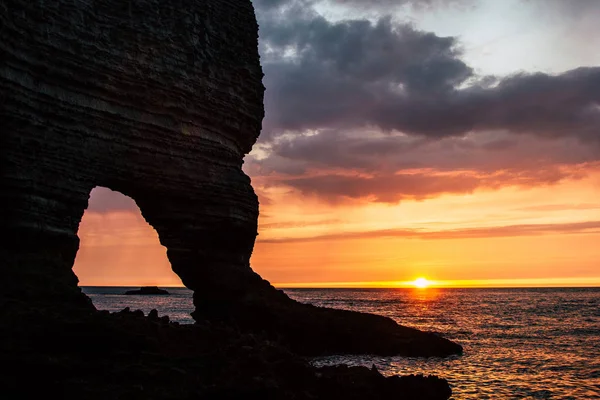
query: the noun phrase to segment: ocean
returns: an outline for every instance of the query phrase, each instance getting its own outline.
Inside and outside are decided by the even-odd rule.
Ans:
[[[404,325],[438,333],[461,344],[465,348],[462,356],[429,359],[370,356],[335,356],[312,359],[316,366],[336,364],[375,366],[385,375],[422,373],[435,375],[448,379],[453,389],[453,399],[600,399],[600,288],[440,289],[423,289],[284,289],[287,294],[298,301],[323,306],[375,313],[387,316]],[[155,307],[161,314],[181,323],[194,323],[189,314],[193,308],[190,290],[182,288],[166,288],[171,292],[171,296],[127,296],[122,293],[131,288],[103,287],[84,287],[83,291],[90,296],[98,309],[118,311],[126,307],[142,310],[146,313]]]

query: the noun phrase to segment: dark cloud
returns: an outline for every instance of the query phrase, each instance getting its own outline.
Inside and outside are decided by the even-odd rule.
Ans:
[[[269,185],[284,185],[305,194],[318,196],[334,201],[344,198],[368,198],[376,201],[393,202],[406,198],[426,198],[447,193],[469,193],[479,188],[494,188],[510,185],[527,187],[583,177],[581,164],[598,162],[598,139],[600,135],[600,67],[580,68],[555,75],[540,73],[522,73],[504,77],[477,76],[463,61],[459,41],[453,37],[441,37],[383,16],[375,20],[357,19],[332,22],[317,13],[309,0],[258,2],[262,60],[265,71],[266,115],[261,142],[268,156],[260,160],[250,158],[247,170],[252,176],[265,178]],[[411,4],[441,6],[453,3],[446,1],[378,1],[368,3],[372,7]],[[357,8],[361,2],[353,0],[338,0],[329,3]],[[567,5],[557,0],[549,6],[557,8]],[[410,169],[430,169],[414,174]],[[452,170],[458,171],[455,175],[444,173]]]
[[[422,200],[446,194],[469,194],[480,188],[491,189],[498,189],[503,187],[512,186],[527,188],[538,186],[554,184],[565,179],[575,179],[580,178],[584,175],[577,169],[562,169],[556,167],[525,171],[517,169],[499,171],[491,174],[486,174],[471,172],[439,173],[435,171],[427,171],[410,173],[380,174],[370,177],[366,176],[331,174],[293,178],[271,178],[271,184],[291,187],[306,195],[318,196],[331,202],[335,202],[345,198],[354,199],[365,199],[375,202],[395,203],[404,200]]]
[[[258,11],[263,12],[276,8],[278,8],[282,6],[291,2],[290,0],[252,0],[253,5],[257,8]]]
[[[528,224],[494,227],[474,228],[434,231],[428,231],[417,229],[393,229],[320,235],[310,237],[267,239],[257,239],[262,243],[286,243],[337,240],[364,239],[371,238],[396,237],[410,239],[443,240],[472,238],[485,238],[546,235],[559,234],[581,234],[600,233],[600,220],[583,222],[556,224]]]
[[[456,39],[451,37],[439,37],[432,33],[419,31],[408,25],[396,25],[387,16],[374,23],[367,20],[352,20],[333,23],[318,15],[307,12],[300,16],[292,10],[295,18],[270,19],[261,24],[261,48],[265,77],[267,115],[263,125],[267,138],[287,130],[358,127],[372,124],[381,128],[414,131],[439,131],[434,125],[438,125],[427,115],[428,122],[423,121],[421,107],[436,108],[449,108],[441,103],[437,106],[431,100],[449,98],[455,87],[472,77],[472,71],[461,59]]]
[[[393,203],[406,199],[424,199],[446,194],[462,194],[510,186],[525,188],[554,184],[562,180],[583,178],[590,169],[598,167],[598,149],[573,138],[544,140],[531,136],[514,136],[505,132],[492,132],[440,139],[415,138],[399,135],[354,135],[341,132],[329,132],[308,136],[300,136],[280,141],[273,145],[271,154],[262,160],[248,159],[249,171],[258,185],[285,186],[307,195],[320,197],[330,202],[338,202],[348,198]]]
[[[387,12],[396,8],[407,6],[409,6],[414,9],[426,11],[434,9],[457,8],[463,9],[469,7],[476,7],[479,1],[475,0],[371,0],[367,1],[363,0],[324,0],[320,2],[325,4],[343,6],[351,9],[366,10],[371,10],[375,9]]]
[[[581,68],[558,75],[538,74],[518,74],[500,79],[490,86],[490,76],[479,79],[463,61],[457,39],[417,30],[410,25],[394,23],[390,17],[383,17],[375,22],[364,20],[329,21],[312,10],[292,5],[280,12],[277,17],[261,18],[260,32],[265,76],[267,115],[264,124],[265,141],[283,132],[313,129],[343,129],[374,126],[384,130],[431,137],[459,135],[478,130],[505,129],[517,133],[529,133],[545,136],[577,135],[586,138],[597,138],[600,127],[600,68]]]
[[[477,0],[302,0],[251,0],[258,10],[262,12],[280,8],[295,3],[301,2],[306,5],[310,5],[319,4],[329,6],[340,6],[350,8],[354,10],[368,10],[379,9],[387,11],[396,8],[406,6],[410,6],[417,9],[426,9],[456,7],[472,7],[477,5]]]
[[[396,175],[368,177],[337,175],[326,175],[289,179],[275,180],[279,184],[295,188],[304,195],[316,195],[329,201],[334,202],[341,198],[359,199],[365,198],[375,202],[387,202],[392,203],[407,199],[423,199],[449,193],[456,193],[463,194],[473,192],[479,185],[478,178],[464,174],[460,174],[450,177],[437,177],[430,174],[402,174]]]
[[[309,136],[296,136],[288,140],[282,140],[272,145],[272,155],[263,161],[248,161],[260,164],[265,173],[280,172],[290,175],[304,174],[311,167],[321,170],[350,169],[354,171],[370,173],[395,173],[405,169],[422,168],[429,168],[447,171],[465,169],[489,172],[510,167],[524,169],[538,169],[546,165],[563,164],[577,164],[597,161],[599,154],[597,148],[581,142],[574,138],[563,138],[543,141],[531,136],[515,137],[506,132],[495,131],[459,137],[452,137],[435,140],[424,138],[414,138],[403,135],[383,135],[355,134],[337,131],[327,132]]]

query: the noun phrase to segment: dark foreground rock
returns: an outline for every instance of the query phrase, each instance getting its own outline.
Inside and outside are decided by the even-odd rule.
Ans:
[[[207,297],[205,292],[196,292],[194,298],[197,308],[193,315],[197,321],[206,320],[231,324],[246,332],[261,332],[273,340],[278,340],[286,344],[294,351],[303,355],[314,356],[334,354],[364,354],[395,355],[419,357],[441,357],[462,354],[462,347],[458,344],[437,335],[412,328],[401,326],[389,318],[377,315],[315,306],[301,303],[291,299],[282,291],[275,289],[266,281],[254,274],[261,283],[253,283],[254,291],[242,293],[235,297],[229,295],[211,294]]]
[[[161,289],[155,286],[146,286],[136,290],[129,290],[125,292],[125,295],[168,295],[170,294],[167,290]]]
[[[178,325],[152,311],[147,317],[140,311],[125,310],[119,313],[70,311],[46,309],[29,310],[4,302],[1,306],[3,323],[0,327],[0,363],[6,367],[0,377],[3,399],[37,399],[46,397],[68,399],[249,399],[420,399],[427,400],[448,399],[452,391],[444,379],[422,376],[384,377],[374,369],[346,366],[314,368],[303,358],[290,351],[285,345],[259,334],[245,334],[230,326],[202,321],[194,325]]]

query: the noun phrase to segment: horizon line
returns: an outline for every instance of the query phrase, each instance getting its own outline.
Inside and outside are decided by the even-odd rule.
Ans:
[[[506,279],[456,280],[428,280],[428,289],[438,289],[487,288],[491,289],[498,288],[593,288],[600,287],[600,277],[588,277],[584,278],[528,278]],[[410,281],[393,281],[366,281],[324,282],[281,282],[272,284],[275,288],[288,289],[325,289],[348,288],[362,289],[375,288],[386,288],[390,289],[399,288],[415,288],[414,280]],[[172,284],[162,285],[160,283],[144,284],[129,284],[105,284],[101,285],[85,284],[78,285],[81,287],[129,287],[152,286],[179,288],[185,288],[185,285],[176,285]]]

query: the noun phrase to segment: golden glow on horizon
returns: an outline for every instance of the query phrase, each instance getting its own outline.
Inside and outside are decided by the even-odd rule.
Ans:
[[[404,201],[399,204],[349,202],[336,204],[321,202],[309,197],[303,198],[286,192],[270,193],[270,203],[261,203],[258,239],[251,260],[252,269],[279,287],[414,287],[414,277],[429,276],[433,287],[469,287],[600,286],[600,245],[600,227],[572,228],[573,224],[600,221],[600,172],[591,171],[588,177],[525,190],[511,188],[483,191],[465,195],[446,195],[421,201]],[[78,232],[81,242],[74,269],[82,286],[136,286],[141,285],[180,286],[182,281],[172,272],[164,247],[160,246],[156,232],[147,224],[138,211],[85,212]],[[550,226],[550,230],[532,233],[530,226]],[[385,232],[380,236],[359,234],[374,231]],[[288,238],[308,238],[295,241]]]
[[[458,288],[516,288],[539,287],[600,287],[600,276],[589,278],[559,278],[537,279],[499,279],[477,280],[459,280],[429,281],[429,288]],[[278,288],[353,288],[397,288],[406,289],[415,287],[414,281],[386,281],[372,282],[364,281],[362,282],[315,282],[293,283],[274,283],[273,285]]]
[[[537,287],[541,288],[574,287],[600,287],[600,277],[575,279],[571,278],[553,279],[498,279],[480,280],[428,281],[429,285],[428,288],[445,289],[478,288],[520,288]],[[379,288],[384,289],[408,289],[415,288],[414,281],[381,281],[379,282],[328,282],[272,283],[277,288],[283,289],[322,288],[354,288],[375,289]],[[100,281],[89,280],[79,284],[82,286],[105,286],[109,287],[114,286],[144,286],[175,287],[185,287],[180,283],[174,283],[168,280],[162,281],[153,281],[150,283],[143,283],[127,281],[126,282],[113,280],[102,283],[97,283]]]
[[[424,289],[430,286],[431,284],[431,282],[427,280],[427,279],[423,277],[419,277],[413,281],[413,285],[417,288]]]

